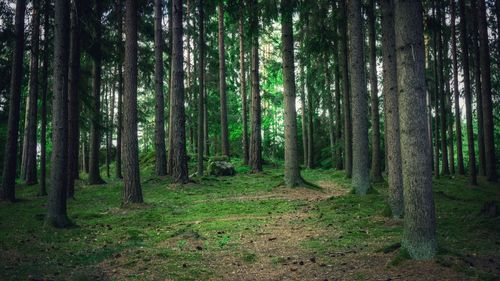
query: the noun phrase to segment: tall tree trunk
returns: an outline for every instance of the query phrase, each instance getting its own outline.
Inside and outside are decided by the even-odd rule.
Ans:
[[[105,118],[104,122],[105,138],[105,148],[106,146],[105,152],[106,174],[106,175],[109,180],[110,176],[110,137],[109,133],[110,127],[110,120],[109,111],[110,103],[111,85],[109,85],[110,81],[109,80],[105,83],[104,90],[104,95],[103,100],[104,98],[105,107],[102,113],[103,114]]]
[[[204,150],[205,146],[204,133],[204,116],[205,98],[204,94],[205,82],[205,35],[204,2],[203,0],[199,0],[199,67],[199,83],[198,106],[198,126],[197,135],[198,139],[197,150],[197,172],[198,176],[203,176],[204,172]]]
[[[68,155],[68,109],[67,105],[68,99],[68,65],[69,55],[70,1],[64,0],[55,0],[55,27],[54,50],[54,62],[52,112],[52,143],[51,166],[51,188],[49,192],[47,223],[55,227],[62,228],[69,226],[71,224],[67,216],[66,200],[67,194],[67,177],[68,169],[67,165]]]
[[[432,189],[432,178],[430,150],[427,134],[426,110],[425,63],[424,55],[422,7],[420,1],[395,0],[395,6],[396,50],[397,60],[401,145],[402,159],[407,159],[402,166],[405,205],[404,214],[405,218],[402,245],[414,259],[431,259],[437,251],[435,210]]]
[[[484,134],[484,138],[486,161],[486,173],[488,181],[496,181],[497,177],[496,168],[495,146],[494,133],[493,108],[492,98],[491,81],[490,56],[488,42],[488,32],[486,16],[485,0],[478,0],[478,20],[479,30],[480,52],[481,76],[482,84],[481,89],[483,116]]]
[[[472,119],[471,94],[470,87],[469,60],[469,54],[467,38],[467,20],[465,10],[465,0],[459,0],[459,6],[461,22],[460,23],[460,34],[462,45],[462,60],[464,79],[464,90],[466,110],[467,134],[468,140],[468,144],[469,170],[471,177],[471,185],[477,185],[476,172],[476,164],[474,142],[474,137]]]
[[[250,21],[250,25],[252,40],[252,51],[251,55],[252,65],[251,73],[252,79],[252,102],[251,106],[252,110],[251,119],[251,131],[250,154],[250,166],[253,173],[262,171],[262,147],[261,124],[261,99],[260,95],[259,72],[259,34],[258,11],[258,4],[257,0],[250,0],[250,6],[251,16]]]
[[[49,37],[50,21],[50,0],[45,0],[44,7],[44,37],[42,79],[41,111],[41,129],[40,138],[41,144],[40,167],[41,172],[40,175],[40,187],[38,195],[41,196],[47,196],[46,181],[46,147],[47,111],[47,102],[48,80],[48,75],[49,67],[48,69],[49,59],[49,47],[50,41]]]
[[[220,103],[220,109],[221,131],[221,147],[222,155],[227,156],[231,155],[230,154],[228,131],[227,108],[226,86],[225,59],[224,32],[224,5],[222,0],[218,0],[218,30],[219,64],[219,81]]]
[[[368,31],[370,64],[369,71],[371,95],[371,119],[372,129],[371,127],[372,137],[371,177],[373,181],[378,182],[383,180],[382,175],[382,170],[380,144],[380,126],[378,89],[377,78],[376,55],[375,14],[375,0],[368,0],[369,5],[367,9],[367,15]]]
[[[164,121],[165,117],[164,108],[164,101],[163,80],[164,76],[163,63],[163,47],[162,24],[162,19],[163,15],[162,10],[162,0],[155,0],[155,91],[156,95],[155,114],[155,169],[157,177],[166,175],[166,161],[165,126]]]
[[[245,60],[244,31],[244,27],[243,0],[240,0],[239,3],[240,7],[239,16],[239,33],[240,55],[240,80],[241,82],[240,87],[242,103],[242,112],[243,130],[242,135],[243,154],[244,164],[248,166],[249,160],[249,150],[248,127],[248,113],[246,87],[246,85]]]
[[[433,69],[434,85],[433,89],[434,97],[434,155],[434,175],[437,179],[440,174],[439,163],[440,165],[439,148],[440,150],[439,133],[440,125],[439,118],[440,120],[439,111],[439,79],[438,74],[439,70],[438,61],[438,37],[435,28],[432,33],[432,38],[433,42],[432,46],[433,52]],[[436,20],[436,0],[432,0],[432,17]]]
[[[17,154],[18,136],[20,113],[20,103],[22,86],[23,68],[24,36],[24,21],[26,5],[25,0],[17,0],[16,4],[15,21],[15,44],[13,54],[11,75],[10,88],[9,111],[7,135],[7,139],[5,147],[2,181],[2,191],[0,195],[3,200],[8,200],[13,202],[16,200],[15,191],[15,183],[17,163]]]
[[[293,8],[291,0],[281,0],[281,21],[282,27],[281,34],[283,63],[284,97],[284,111],[285,133],[285,174],[284,179],[286,187],[293,187],[298,185],[302,182],[300,174],[298,156],[297,132],[296,103],[295,70],[294,63],[294,54],[293,21],[292,17],[293,13]]]
[[[188,173],[186,149],[185,119],[184,98],[184,81],[183,58],[183,47],[182,4],[182,0],[172,0],[172,56],[172,80],[171,103],[172,116],[171,121],[172,147],[171,145],[172,155],[172,175],[174,182],[183,184],[188,182]]]
[[[444,89],[444,63],[443,50],[442,27],[442,23],[443,18],[442,14],[441,1],[437,5],[437,20],[438,26],[437,30],[438,56],[438,80],[439,94],[440,106],[439,104],[440,112],[441,140],[442,160],[442,173],[445,175],[449,175],[448,151],[447,150],[447,137],[446,133],[447,127],[446,122],[446,108],[445,103],[446,95]]]
[[[80,0],[73,0],[71,6],[71,14],[70,18],[71,22],[70,41],[70,49],[68,83],[68,163],[67,186],[67,198],[74,198],[74,182],[78,174],[78,162],[79,140],[79,119],[80,115],[79,106],[79,90],[80,68],[80,20],[79,16],[80,10]]]
[[[341,90],[340,86],[341,84],[339,55],[339,44],[340,42],[338,34],[339,30],[339,25],[337,21],[333,21],[333,30],[334,32],[332,48],[333,53],[334,67],[335,91],[334,97],[335,109],[335,137],[336,141],[335,150],[336,159],[335,164],[335,169],[339,170],[343,170],[343,158],[342,151],[343,153],[342,132],[343,122],[342,118],[341,101]],[[332,2],[334,11],[338,14],[338,7],[336,3]]]
[[[123,204],[142,203],[143,199],[140,178],[139,167],[137,125],[138,121],[137,116],[137,75],[138,71],[137,66],[138,37],[137,32],[138,1],[134,0],[126,0],[125,17],[125,56],[124,67],[125,71],[124,80],[124,90],[123,103],[124,117],[122,147],[124,184],[123,198],[122,200]]]
[[[333,93],[331,89],[331,83],[330,79],[331,75],[330,70],[328,64],[328,55],[324,53],[324,64],[325,86],[326,91],[324,96],[326,96],[325,101],[328,113],[328,119],[329,117],[328,124],[329,122],[328,130],[330,145],[331,162],[332,168],[336,167],[337,152],[335,148],[336,146],[336,130],[334,114],[335,111]]]
[[[454,175],[455,173],[455,157],[454,142],[453,121],[452,123],[453,118],[452,107],[452,96],[450,86],[451,79],[450,78],[450,70],[448,67],[448,71],[446,81],[446,86],[447,102],[446,100],[448,118],[449,122],[447,122],[448,128],[448,152],[449,159],[450,173]]]
[[[92,185],[101,184],[105,183],[100,174],[99,165],[99,155],[101,143],[101,133],[100,127],[101,125],[100,103],[101,80],[102,52],[101,48],[102,32],[102,5],[101,1],[95,1],[95,38],[93,53],[93,67],[92,71],[93,79],[93,87],[92,91],[93,103],[93,110],[90,133],[89,172],[88,183]]]
[[[310,64],[310,60],[308,59],[309,62],[307,70],[306,78],[307,100],[307,136],[308,140],[307,153],[308,158],[307,159],[307,168],[311,169],[315,167],[314,159],[315,155],[314,148],[315,143],[314,142],[314,113],[315,111],[313,103],[313,88],[311,76],[310,72],[312,67]]]
[[[117,24],[118,34],[118,46],[120,57],[117,67],[118,67],[118,86],[117,109],[117,138],[115,166],[115,174],[116,178],[121,179],[122,177],[122,155],[121,151],[122,147],[123,117],[123,88],[124,90],[123,81],[123,57],[124,53],[123,32],[123,4],[122,0],[117,0],[118,20]]]
[[[353,160],[352,141],[352,125],[351,102],[349,80],[350,80],[349,73],[349,67],[348,58],[349,60],[347,41],[348,43],[347,26],[347,21],[345,0],[339,1],[340,35],[340,42],[341,56],[339,61],[341,66],[341,70],[343,94],[344,120],[344,166],[347,178],[352,178],[352,164]]]
[[[113,138],[114,126],[115,118],[114,120],[115,113],[114,108],[115,110],[116,92],[116,83],[117,81],[115,80],[117,76],[117,68],[113,68],[113,72],[111,80],[111,94],[110,98],[109,115],[109,121],[108,128],[109,136],[108,149],[106,150],[110,151],[109,157],[111,162],[111,154],[113,146]]]
[[[306,125],[307,119],[306,105],[305,90],[305,74],[303,62],[299,65],[300,69],[301,86],[300,90],[301,110],[301,119],[302,131],[303,153],[303,158],[304,156],[303,162],[304,166],[307,166],[308,156],[308,142],[307,123]]]
[[[456,25],[455,21],[456,15],[455,4],[455,0],[450,0],[451,4],[451,37],[452,53],[453,75],[453,91],[454,103],[455,123],[457,139],[457,164],[458,174],[462,175],[466,173],[465,172],[463,157],[462,140],[461,119],[459,99],[458,74],[457,44],[456,43]]]
[[[369,169],[368,132],[368,113],[367,94],[365,74],[365,67],[363,51],[363,43],[361,5],[360,0],[350,0],[347,6],[349,22],[348,20],[350,54],[349,52],[352,104],[352,122],[353,150],[352,185],[358,195],[365,195],[370,187]]]
[[[394,4],[393,0],[380,0],[381,14],[382,46],[383,54],[383,84],[384,105],[386,120],[386,129],[387,155],[388,167],[389,203],[393,217],[398,218],[402,217],[404,208],[403,195],[402,165],[400,139],[399,112],[397,80],[397,71],[395,41],[394,12]]]

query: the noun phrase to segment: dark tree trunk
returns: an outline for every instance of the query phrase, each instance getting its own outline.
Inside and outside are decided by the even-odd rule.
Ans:
[[[352,145],[352,125],[351,106],[351,102],[349,80],[348,48],[347,45],[348,38],[347,31],[347,22],[345,0],[341,0],[339,9],[340,25],[340,45],[341,53],[340,60],[343,94],[344,120],[344,166],[347,178],[351,178],[352,174],[352,160],[353,156]]]
[[[363,40],[362,27],[361,4],[361,0],[350,0],[347,5],[348,15],[349,42],[350,50],[349,56],[350,74],[352,101],[352,135],[353,139],[352,184],[357,194],[365,195],[370,187],[369,169],[368,132],[368,113],[367,94],[365,74],[365,65],[363,51]]]
[[[367,15],[368,31],[370,64],[369,71],[371,95],[371,122],[372,126],[371,130],[372,134],[372,142],[371,177],[374,182],[378,182],[383,180],[382,175],[382,171],[380,143],[381,136],[380,135],[380,126],[378,88],[377,80],[376,57],[376,45],[375,22],[375,0],[368,0],[369,5],[367,9]]]
[[[244,29],[243,0],[240,0],[239,30],[239,34],[240,36],[239,40],[240,48],[240,79],[241,83],[240,87],[242,103],[242,114],[243,130],[242,134],[243,156],[244,164],[248,166],[249,160],[249,150],[248,127],[248,111],[247,102],[246,85],[245,60],[244,35]]]
[[[307,159],[307,168],[312,169],[315,167],[314,158],[315,155],[314,150],[314,144],[315,146],[314,139],[314,113],[315,111],[313,103],[314,96],[313,95],[313,88],[311,76],[310,72],[312,67],[310,64],[310,59],[309,64],[307,70],[306,78],[307,100],[307,136],[308,140],[307,153],[308,158]]]
[[[305,77],[303,61],[300,65],[301,88],[300,90],[301,110],[301,119],[302,131],[303,153],[303,158],[304,156],[303,162],[304,166],[307,166],[308,156],[308,142],[307,123],[306,125],[307,119],[306,105],[305,90]]]
[[[51,166],[51,188],[49,192],[47,223],[55,227],[62,228],[69,226],[71,224],[67,216],[66,199],[67,195],[68,151],[68,109],[67,105],[68,99],[68,73],[70,22],[70,1],[64,0],[55,0],[55,27],[54,50],[53,92],[52,107],[52,143]]]
[[[204,0],[199,0],[199,67],[199,83],[198,106],[198,122],[197,135],[198,139],[197,150],[197,172],[198,176],[203,176],[204,172],[204,150],[205,146],[204,133],[204,115],[205,99],[204,95],[205,81],[205,33],[204,5]]]
[[[252,51],[251,55],[252,63],[251,75],[252,79],[252,102],[251,106],[252,110],[251,119],[251,131],[250,154],[250,166],[253,173],[262,171],[262,153],[261,148],[262,144],[261,135],[261,99],[260,95],[259,72],[259,42],[258,38],[259,34],[258,13],[258,4],[257,0],[250,0],[250,6],[251,16],[250,21],[250,25],[252,40]]]
[[[71,6],[71,18],[70,49],[68,83],[68,163],[67,186],[67,194],[68,198],[74,198],[74,183],[78,173],[78,162],[79,140],[79,117],[80,113],[79,108],[79,90],[80,68],[80,25],[79,20],[80,6],[80,0],[73,0]]]
[[[49,52],[49,48],[50,40],[49,36],[50,22],[50,0],[45,0],[44,7],[44,38],[43,57],[42,80],[41,111],[41,129],[40,138],[41,144],[40,167],[41,172],[40,175],[40,189],[38,195],[41,196],[47,196],[46,181],[46,152],[47,112],[47,102],[48,80],[48,76]]]
[[[164,101],[163,80],[164,76],[163,63],[163,47],[162,24],[162,19],[163,15],[162,10],[162,0],[155,0],[155,91],[156,95],[155,114],[155,156],[156,160],[155,168],[157,177],[166,175],[166,155],[165,138],[166,140],[165,131],[165,126],[164,121],[165,117],[164,108]]]
[[[93,103],[93,112],[91,120],[90,137],[89,168],[88,184],[92,185],[102,184],[105,183],[100,174],[99,165],[99,154],[101,143],[101,133],[100,127],[101,125],[100,103],[101,80],[102,52],[101,48],[102,32],[102,2],[97,0],[95,3],[95,26],[94,49],[92,50],[93,62],[93,67],[92,71],[93,79],[93,87],[92,91]]]
[[[5,147],[2,181],[2,186],[1,199],[14,202],[16,200],[15,191],[15,182],[17,163],[17,154],[18,136],[20,113],[20,103],[22,86],[23,68],[24,36],[24,21],[26,5],[25,0],[17,0],[16,4],[15,25],[15,44],[13,54],[11,75],[10,88],[9,111],[7,130],[7,139]]]
[[[224,38],[224,13],[223,0],[218,0],[218,30],[219,64],[219,80],[220,102],[220,109],[221,131],[221,147],[222,155],[229,156],[230,154],[229,142],[228,131],[227,108],[226,85],[225,55]]]
[[[459,6],[461,22],[460,23],[460,34],[462,45],[462,60],[464,79],[464,91],[466,110],[467,134],[468,140],[468,144],[469,170],[471,177],[471,185],[477,185],[476,172],[476,164],[474,142],[474,137],[472,119],[471,93],[470,86],[469,61],[469,54],[467,38],[467,22],[465,8],[465,0],[459,0]]]
[[[343,169],[343,160],[342,151],[343,153],[342,132],[343,125],[342,118],[341,102],[340,75],[339,50],[339,44],[340,42],[338,34],[339,30],[339,25],[337,21],[334,21],[334,25],[333,29],[335,33],[333,37],[334,38],[332,47],[334,63],[335,95],[334,93],[335,111],[335,132],[336,146],[335,156],[336,154],[335,168],[339,170]],[[338,8],[335,3],[333,9],[338,13]]]
[[[427,135],[425,70],[423,31],[423,16],[421,3],[416,1],[395,0],[395,25],[397,62],[401,144],[402,159],[406,159],[402,165],[405,204],[404,214],[405,218],[402,245],[414,259],[432,259],[437,251],[434,199],[432,191],[432,172],[429,164],[432,160],[430,156],[430,147]]]
[[[438,37],[435,28],[432,33],[432,38],[433,42],[432,46],[433,54],[433,69],[434,85],[433,89],[434,97],[434,155],[434,175],[437,179],[440,175],[439,168],[440,161],[439,154],[440,145],[439,138],[439,130],[440,126],[439,119],[439,89],[438,68],[439,70],[438,61]],[[432,2],[432,17],[436,20],[436,1],[434,0]]]
[[[446,122],[446,108],[445,104],[446,94],[444,90],[444,63],[443,50],[442,27],[442,15],[441,0],[437,5],[437,16],[436,23],[438,23],[437,33],[438,65],[438,84],[439,90],[437,91],[439,94],[440,123],[441,129],[441,134],[442,166],[442,173],[445,175],[449,175],[448,151],[447,150],[447,137],[446,133],[447,127]]]
[[[328,113],[328,133],[330,142],[330,146],[331,162],[332,168],[336,167],[337,150],[335,149],[336,145],[336,131],[334,114],[335,110],[334,105],[333,93],[331,89],[331,75],[328,63],[328,56],[326,53],[324,56],[324,64],[325,86],[325,101]]]
[[[125,68],[123,106],[124,116],[122,147],[123,165],[124,187],[122,203],[125,205],[133,203],[142,203],[143,201],[139,170],[138,148],[137,125],[138,121],[137,116],[137,75],[138,71],[137,66],[138,37],[137,32],[138,3],[134,0],[126,0],[125,17],[125,53],[124,70]]]
[[[184,82],[183,59],[183,47],[182,4],[182,0],[172,0],[172,80],[171,103],[171,133],[172,145],[170,149],[172,153],[172,176],[174,182],[183,184],[189,182],[188,173],[186,149],[185,119],[184,98]]]
[[[479,0],[478,11],[479,39],[480,43],[480,53],[481,75],[482,84],[481,85],[482,106],[483,114],[484,136],[486,172],[488,181],[497,181],[495,147],[494,131],[493,110],[491,80],[490,57],[488,42],[488,33],[485,2],[484,0]],[[497,10],[499,9],[497,2]]]
[[[122,155],[121,151],[122,145],[123,119],[123,61],[124,47],[122,35],[123,31],[123,7],[122,0],[117,0],[118,18],[117,26],[118,32],[118,46],[120,57],[117,67],[118,67],[118,82],[117,115],[117,138],[115,166],[115,174],[116,178],[121,179],[122,177]]]
[[[389,201],[393,217],[399,218],[403,216],[404,205],[403,198],[403,192],[402,165],[400,139],[399,112],[397,80],[397,71],[395,41],[394,12],[394,4],[393,0],[380,0],[381,12],[382,47],[383,53],[383,79],[384,83],[383,88],[385,116],[386,120],[386,140],[388,169]]]

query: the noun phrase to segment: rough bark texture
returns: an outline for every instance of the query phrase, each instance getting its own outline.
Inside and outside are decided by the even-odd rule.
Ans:
[[[349,45],[350,76],[352,99],[352,123],[353,151],[352,184],[357,194],[363,195],[366,194],[370,186],[369,167],[368,130],[368,112],[367,95],[364,58],[363,51],[363,42],[361,8],[361,4],[360,0],[350,0],[347,6],[348,13]]]
[[[41,196],[47,196],[46,185],[46,151],[47,107],[47,102],[48,80],[49,48],[49,44],[50,14],[50,0],[45,0],[44,7],[44,38],[43,57],[42,80],[41,107],[41,131],[40,136],[41,140],[40,171],[40,187],[38,195]]]
[[[352,175],[352,159],[353,155],[352,146],[352,126],[351,103],[349,79],[348,49],[347,44],[348,39],[347,32],[347,24],[345,0],[339,1],[340,35],[340,50],[341,54],[340,59],[343,94],[344,120],[344,166],[346,175],[349,179]]]
[[[100,100],[102,64],[102,52],[101,48],[102,32],[102,21],[101,23],[102,12],[101,1],[95,1],[95,20],[94,49],[92,50],[93,62],[92,71],[93,79],[92,92],[93,102],[92,107],[93,115],[91,119],[90,138],[89,165],[88,183],[92,185],[103,184],[104,182],[100,175],[99,166],[99,154],[101,143],[101,134],[100,129],[101,123]]]
[[[468,165],[471,178],[471,185],[477,185],[476,172],[476,161],[475,156],[474,137],[472,119],[471,93],[470,86],[469,61],[469,52],[467,38],[467,21],[465,9],[465,0],[459,0],[459,6],[461,22],[460,23],[460,34],[462,46],[462,61],[464,81],[464,91],[466,111],[467,132],[468,144],[468,155],[469,161]]]
[[[156,96],[155,113],[155,169],[157,177],[166,175],[166,164],[165,129],[164,99],[163,82],[164,77],[163,62],[163,47],[162,24],[162,0],[155,0],[155,92]]]
[[[284,95],[284,111],[285,133],[285,171],[284,180],[287,187],[298,186],[301,182],[298,157],[297,128],[296,107],[295,109],[296,99],[295,74],[293,46],[294,48],[293,27],[293,19],[292,21],[293,8],[290,0],[281,0],[281,20],[282,28],[281,32],[283,65]]]
[[[456,42],[456,26],[455,19],[456,15],[455,6],[455,0],[450,0],[451,4],[451,37],[452,53],[453,75],[453,89],[454,105],[455,123],[457,139],[457,164],[458,174],[465,175],[465,170],[464,166],[463,155],[462,134],[461,123],[459,98],[458,75],[457,43]]]
[[[204,91],[205,83],[204,79],[205,71],[205,30],[204,26],[205,22],[204,17],[204,0],[199,0],[199,83],[198,106],[198,124],[197,133],[198,140],[197,147],[197,170],[198,176],[203,176],[204,172],[204,150],[205,146],[204,133],[204,112],[205,102]]]
[[[404,214],[405,218],[402,245],[414,259],[431,259],[435,255],[437,248],[434,203],[432,189],[432,178],[430,148],[427,136],[426,107],[425,66],[424,52],[422,7],[420,1],[395,0],[395,20],[396,50],[398,75],[398,83],[401,143],[402,159],[402,167],[405,204]]]
[[[381,14],[382,43],[383,57],[383,79],[384,83],[383,87],[384,103],[386,125],[386,132],[388,171],[389,198],[388,200],[392,213],[394,217],[402,217],[404,209],[403,194],[403,187],[400,139],[399,114],[397,79],[397,71],[396,58],[394,20],[394,0],[380,0]]]
[[[383,180],[382,175],[382,166],[381,161],[382,159],[380,147],[380,141],[381,137],[380,132],[380,126],[379,105],[376,62],[376,45],[375,22],[375,0],[368,0],[369,4],[367,10],[368,35],[369,43],[369,68],[371,103],[371,130],[372,146],[371,169],[371,177],[374,182],[379,182]]]
[[[219,83],[220,105],[221,134],[221,147],[222,155],[229,156],[230,154],[228,131],[227,107],[226,84],[225,48],[224,43],[224,5],[222,0],[218,0],[218,36],[219,58]]]
[[[122,155],[121,151],[122,145],[123,118],[123,64],[122,57],[121,55],[117,66],[118,68],[118,82],[117,115],[117,140],[115,160],[115,174],[116,178],[121,179],[122,177]],[[122,0],[117,0],[118,17],[118,21],[117,26],[119,36],[118,45],[119,50],[120,54],[124,54],[124,48],[122,36],[123,30],[123,9]]]
[[[182,0],[172,0],[172,81],[171,104],[172,117],[171,120],[171,133],[172,145],[170,149],[172,150],[172,176],[174,182],[183,184],[188,182],[188,173],[186,149],[185,119],[184,96],[184,82],[183,59],[183,45],[182,6]]]
[[[52,142],[51,165],[51,187],[49,193],[47,223],[55,227],[63,228],[69,226],[70,222],[67,216],[66,202],[67,190],[67,177],[68,169],[67,165],[68,155],[68,112],[67,108],[68,94],[68,71],[69,49],[70,9],[70,1],[64,0],[55,0],[55,23],[54,54],[53,87],[52,110]]]
[[[67,194],[68,198],[74,198],[74,183],[78,173],[79,135],[79,90],[80,68],[80,25],[79,20],[80,4],[80,0],[73,0],[71,6],[71,11],[70,52],[69,63],[68,86],[68,163],[67,186]]]
[[[480,52],[481,76],[482,83],[481,86],[482,106],[483,114],[484,137],[486,172],[487,178],[490,181],[496,181],[497,177],[496,168],[494,129],[492,95],[491,82],[490,55],[488,43],[488,32],[486,16],[485,0],[478,0],[478,22],[479,30]]]
[[[242,103],[242,114],[243,130],[242,134],[243,156],[244,165],[248,165],[249,161],[249,150],[248,127],[248,113],[246,87],[247,89],[246,80],[245,65],[244,30],[243,0],[240,0],[239,30],[240,59],[240,87]]]
[[[251,0],[250,10],[251,12],[250,25],[252,40],[252,46],[251,57],[252,63],[251,68],[252,90],[252,102],[251,106],[252,110],[251,119],[251,130],[250,153],[250,166],[253,173],[262,171],[262,153],[261,148],[262,144],[261,135],[261,103],[259,79],[259,43],[258,36],[259,32],[258,15],[258,4],[256,0]]]
[[[447,127],[446,123],[447,121],[445,101],[446,98],[444,77],[444,63],[443,50],[442,27],[442,12],[440,0],[437,7],[437,14],[436,23],[438,23],[437,34],[438,64],[438,84],[440,117],[441,135],[441,145],[442,155],[441,159],[442,167],[441,165],[442,174],[447,175],[450,173],[449,170],[448,155],[447,146],[447,135],[446,133]]]
[[[23,71],[24,32],[24,21],[26,5],[25,0],[17,0],[16,4],[15,21],[15,44],[13,54],[11,75],[10,88],[9,111],[7,130],[7,138],[5,148],[2,179],[2,186],[1,199],[14,202],[16,200],[15,193],[15,182],[17,163],[17,148],[20,113],[20,105]]]
[[[124,187],[122,204],[138,203],[142,203],[143,199],[140,179],[139,166],[137,128],[138,119],[137,118],[137,51],[138,47],[137,24],[137,1],[133,0],[126,0],[125,27],[125,56],[124,67],[125,71],[124,82],[124,90],[123,103],[124,117],[122,146]]]

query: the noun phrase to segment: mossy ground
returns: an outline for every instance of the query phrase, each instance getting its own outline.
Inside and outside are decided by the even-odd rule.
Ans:
[[[108,184],[99,186],[86,186],[82,180],[77,186],[75,199],[68,202],[68,214],[76,226],[69,229],[55,229],[44,225],[46,210],[46,198],[37,197],[37,186],[18,186],[18,197],[22,199],[19,203],[0,203],[0,280],[326,280],[467,280],[472,279],[499,280],[500,270],[500,218],[489,218],[479,213],[484,202],[494,200],[500,203],[500,185],[480,181],[480,187],[471,188],[466,177],[449,178],[442,177],[434,182],[440,252],[434,261],[407,261],[403,251],[396,246],[402,234],[402,222],[383,215],[387,212],[385,200],[387,189],[385,182],[373,185],[376,191],[361,197],[350,193],[350,184],[342,172],[330,170],[305,170],[301,173],[306,180],[321,186],[323,190],[302,188],[288,189],[281,186],[283,173],[280,165],[268,165],[262,174],[248,174],[245,167],[237,166],[237,175],[233,177],[203,177],[185,186],[172,185],[169,178],[155,178],[150,158],[142,158],[142,176],[145,204],[121,209],[121,181],[106,178]]]

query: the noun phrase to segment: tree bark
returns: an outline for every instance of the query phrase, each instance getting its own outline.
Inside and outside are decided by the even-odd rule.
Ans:
[[[335,155],[336,155],[335,167],[337,170],[341,170],[344,168],[343,163],[343,154],[342,131],[343,125],[341,105],[341,90],[340,86],[341,84],[339,54],[339,44],[340,42],[338,34],[339,30],[339,25],[337,21],[334,21],[333,24],[334,24],[333,29],[335,33],[333,37],[333,43],[332,47],[334,64],[335,93],[334,95],[335,109],[335,138],[337,142],[335,147],[336,147]],[[332,4],[334,5],[333,9],[338,13],[338,8],[336,4]]]
[[[299,67],[300,67],[301,87],[300,91],[301,109],[301,119],[302,131],[303,153],[303,158],[304,156],[303,162],[304,166],[307,166],[308,156],[308,141],[307,124],[306,126],[307,118],[306,106],[305,89],[305,74],[303,62],[302,62]]]
[[[199,0],[199,67],[199,83],[198,106],[198,130],[197,135],[198,139],[197,150],[197,172],[198,176],[203,176],[204,172],[204,150],[205,146],[204,133],[204,117],[205,98],[204,94],[205,82],[205,29],[204,0]]]
[[[47,111],[47,102],[48,80],[49,48],[50,41],[49,37],[50,21],[50,0],[45,0],[44,7],[44,37],[42,79],[41,109],[41,131],[40,135],[41,143],[40,168],[40,187],[38,195],[41,196],[47,196],[46,181],[46,147]]]
[[[402,245],[414,259],[432,259],[437,251],[435,212],[432,188],[432,178],[430,150],[427,134],[426,109],[425,64],[424,54],[422,9],[420,1],[395,0],[395,26],[397,62],[401,144],[403,184],[404,190],[404,214],[405,218]]]
[[[118,30],[118,47],[120,55],[120,58],[117,65],[118,71],[118,81],[117,114],[117,138],[115,166],[115,174],[116,178],[121,179],[123,178],[122,171],[122,155],[121,151],[122,147],[123,117],[123,65],[124,45],[122,36],[123,30],[123,7],[122,0],[117,0],[118,18],[117,28]]]
[[[240,80],[241,82],[240,87],[242,103],[242,112],[243,130],[242,134],[243,156],[243,160],[244,165],[248,165],[249,161],[249,150],[248,127],[248,111],[247,102],[246,85],[245,60],[244,31],[244,27],[243,0],[240,0],[239,23],[239,30],[240,58]]]
[[[227,156],[231,155],[230,154],[228,131],[227,109],[226,82],[225,57],[224,34],[224,5],[222,0],[218,0],[218,30],[219,64],[219,81],[220,103],[220,109],[221,131],[221,147],[222,155]]]
[[[163,47],[162,24],[162,0],[155,0],[155,92],[156,96],[155,113],[155,169],[157,177],[166,175],[166,161],[165,126],[164,121],[165,117],[164,108],[165,106],[164,101],[163,80],[164,76],[163,63]]]
[[[437,32],[438,64],[438,75],[439,99],[441,135],[441,144],[442,156],[441,161],[442,165],[441,170],[444,175],[449,175],[448,151],[447,150],[447,136],[446,132],[447,128],[446,121],[446,108],[445,103],[446,95],[444,89],[444,63],[443,50],[442,27],[442,5],[440,0],[437,6],[437,17],[436,21],[438,24]]]
[[[252,79],[252,100],[251,131],[250,154],[250,166],[253,173],[262,172],[262,155],[261,118],[261,99],[260,95],[259,72],[259,39],[258,41],[259,34],[258,11],[258,4],[257,0],[250,0],[250,6],[251,16],[250,21],[250,25],[252,40],[252,51],[251,55],[252,63],[251,73]]]
[[[123,104],[124,116],[122,147],[124,188],[123,195],[122,204],[142,203],[143,199],[140,179],[139,166],[138,148],[137,125],[138,121],[137,116],[137,75],[138,71],[137,66],[138,37],[137,32],[138,2],[135,0],[126,0],[125,17],[125,56],[124,67],[125,71],[124,80],[124,89]]]
[[[397,81],[397,71],[395,41],[394,10],[394,0],[380,0],[381,14],[382,46],[383,54],[383,79],[384,83],[383,88],[385,116],[386,120],[386,129],[387,155],[388,167],[389,203],[393,217],[398,218],[402,217],[404,209],[403,192],[402,165],[400,139],[399,110]]]
[[[351,179],[352,175],[352,163],[353,159],[352,142],[352,125],[351,102],[349,80],[349,65],[348,61],[349,59],[347,41],[348,43],[347,26],[347,22],[345,0],[339,1],[340,35],[340,41],[341,57],[339,61],[341,66],[341,74],[343,93],[344,121],[344,165],[346,176]]]
[[[307,168],[312,169],[315,167],[314,158],[315,157],[314,148],[315,143],[314,142],[314,113],[315,111],[313,103],[313,88],[311,76],[310,72],[312,67],[310,64],[310,57],[308,58],[309,63],[307,69],[306,79],[307,99],[307,139],[308,137],[307,145],[308,143],[307,150]]]
[[[68,109],[67,105],[68,99],[68,65],[69,55],[70,1],[64,0],[55,0],[55,23],[54,54],[53,92],[52,107],[52,143],[51,166],[51,188],[49,192],[47,223],[52,226],[60,228],[68,227],[71,224],[67,216],[66,199],[67,195],[68,151]]]
[[[361,4],[360,0],[350,0],[347,5],[348,15],[349,42],[350,50],[349,56],[350,62],[350,71],[352,99],[352,132],[353,142],[352,185],[358,195],[365,195],[370,187],[370,180],[368,167],[369,163],[368,138],[368,113],[367,94],[365,74],[365,67],[363,51],[362,17],[361,14]]]
[[[470,86],[469,61],[469,54],[467,38],[467,20],[465,10],[465,0],[459,0],[459,6],[461,22],[460,23],[460,34],[462,45],[462,60],[464,79],[464,91],[466,110],[467,136],[468,140],[468,144],[469,170],[471,178],[471,185],[477,185],[476,170],[476,164],[474,142],[474,137],[472,119],[471,93]]]
[[[15,183],[17,163],[17,148],[20,113],[20,103],[22,86],[23,70],[24,35],[24,21],[26,5],[25,0],[17,0],[16,4],[15,21],[15,44],[13,54],[11,75],[10,88],[9,111],[7,130],[7,138],[5,148],[3,168],[1,199],[13,202],[16,201],[15,190]]]

